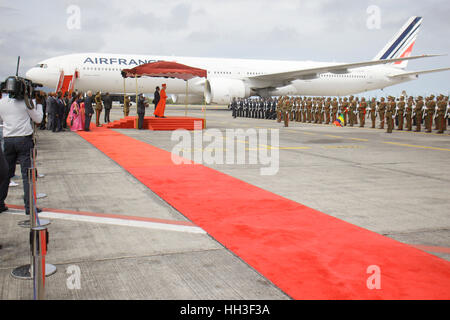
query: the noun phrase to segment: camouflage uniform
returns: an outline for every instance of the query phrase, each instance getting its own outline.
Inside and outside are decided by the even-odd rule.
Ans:
[[[312,106],[312,102],[311,98],[308,98],[307,103],[307,122],[310,123],[312,122],[312,111],[313,113]]]
[[[277,118],[277,122],[280,123],[282,119],[282,113],[281,109],[283,104],[284,106],[284,98],[280,96],[277,103],[276,108]]]
[[[101,126],[100,121],[100,115],[102,111],[103,107],[102,97],[101,96],[100,92],[97,92],[97,93],[94,99],[95,103],[95,107],[94,107],[96,115],[96,126],[99,127]]]
[[[365,123],[365,116],[366,112],[367,104],[364,97],[363,99],[362,97],[361,102],[358,108],[359,117],[360,123],[360,127],[364,127]]]
[[[125,117],[127,117],[129,115],[130,107],[130,98],[127,96],[126,95],[124,99],[123,112]]]
[[[377,103],[375,98],[372,98],[372,99],[369,104],[370,110],[369,116],[370,116],[372,124],[371,128],[375,128],[377,114],[376,109],[376,105]]]
[[[356,101],[352,95],[349,100],[349,109],[348,114],[350,128],[351,126],[352,128],[355,123],[355,119],[356,105]]]
[[[288,128],[290,116],[290,112],[292,107],[291,104],[291,100],[287,97],[286,97],[281,107],[282,116],[284,120],[284,126]]]
[[[325,122],[326,124],[330,124],[331,120],[330,113],[331,102],[331,98],[327,98],[324,109],[325,115]]]
[[[349,104],[346,97],[345,97],[341,105],[341,112],[343,116],[344,120],[344,124],[342,125],[346,126],[348,122],[347,120],[348,118],[348,108]]]
[[[333,124],[337,119],[338,107],[338,103],[336,98],[333,98],[333,101],[331,103],[331,107],[332,118],[331,120]]]
[[[403,130],[404,119],[405,105],[404,98],[402,95],[400,98],[400,101],[398,102],[396,111],[398,118],[398,130]]]
[[[407,102],[405,110],[406,126],[406,130],[408,131],[412,131],[412,121],[413,103],[413,98],[411,97],[409,97]]]
[[[446,121],[445,116],[447,105],[446,100],[445,100],[443,95],[441,95],[438,97],[437,108],[437,116],[436,120],[438,127],[438,132],[436,132],[440,134],[444,133]]]
[[[378,111],[380,119],[380,129],[384,129],[385,118],[386,104],[385,99],[386,98],[382,97],[378,107]]]
[[[317,103],[317,117],[316,119],[317,123],[322,124],[323,120],[323,102],[321,98],[318,98]]]
[[[395,99],[394,97],[389,97],[389,101],[386,107],[386,112],[385,114],[387,126],[387,133],[392,133],[392,132],[394,125],[393,113],[396,108],[396,104]]]
[[[424,104],[423,97],[419,96],[417,99],[416,104],[414,110],[416,122],[416,128],[415,132],[420,132],[423,119]]]
[[[436,104],[434,100],[434,96],[433,95],[427,98],[426,107],[426,111],[425,124],[427,134],[432,132],[432,128],[433,120],[435,109]]]

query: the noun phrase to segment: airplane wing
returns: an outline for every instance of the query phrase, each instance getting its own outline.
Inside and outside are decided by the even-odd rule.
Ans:
[[[433,69],[420,71],[415,71],[397,74],[395,75],[391,75],[388,77],[393,78],[400,78],[413,76],[417,76],[421,74],[425,74],[437,72],[448,71],[450,70],[450,68],[441,68],[437,69]]]
[[[264,87],[278,87],[287,85],[296,80],[301,80],[314,79],[320,74],[329,72],[339,74],[344,74],[350,72],[347,70],[357,68],[391,63],[399,61],[410,60],[432,57],[441,56],[437,54],[430,54],[428,55],[413,56],[407,57],[390,59],[376,60],[346,64],[337,64],[321,67],[276,73],[248,77],[248,79],[254,82],[255,87],[263,88]]]

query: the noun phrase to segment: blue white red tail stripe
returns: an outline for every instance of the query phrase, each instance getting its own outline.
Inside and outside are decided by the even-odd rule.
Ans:
[[[392,45],[383,55],[380,59],[383,60],[383,59],[387,59],[394,58],[399,49],[403,46],[403,44],[413,37],[418,35],[417,34],[417,30],[418,31],[421,24],[422,18],[420,17],[416,17],[406,29],[395,41]]]
[[[410,56],[422,23],[423,17],[415,17],[415,16],[410,18],[400,30],[376,56],[373,60],[380,60],[391,59]],[[406,68],[408,61],[399,61],[391,65],[397,68]]]

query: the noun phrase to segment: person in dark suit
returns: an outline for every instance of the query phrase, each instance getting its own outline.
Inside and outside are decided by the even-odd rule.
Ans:
[[[107,92],[104,97],[103,100],[103,104],[105,109],[104,122],[106,123],[110,123],[110,113],[112,106],[112,99],[108,92]]]
[[[65,129],[67,129],[67,121],[68,115],[70,111],[71,102],[72,98],[73,97],[69,96],[69,92],[66,92],[64,95],[64,100],[63,98],[64,104],[64,112],[62,122],[62,127]]]
[[[42,91],[41,93],[40,91],[40,95],[42,99],[43,115],[43,119],[39,127],[39,129],[44,130],[46,129],[46,125],[47,121],[46,116],[47,108],[47,98],[46,93]]]
[[[236,98],[234,96],[233,99],[230,105],[230,109],[232,110],[232,117],[235,118],[236,118],[237,106]]]
[[[57,123],[57,102],[55,96],[57,95],[53,92],[50,92],[46,102],[47,106],[48,121],[48,125],[47,129],[52,131],[54,132],[56,131]]]
[[[56,101],[57,103],[57,108],[56,117],[57,123],[56,128],[57,132],[63,131],[63,125],[65,109],[65,104],[61,92],[58,92],[58,96]],[[55,132],[55,130],[52,131]]]
[[[148,107],[148,104],[142,94],[140,94],[138,98],[137,106],[138,122],[138,128],[139,130],[143,129],[144,118],[145,114],[145,108]]]
[[[160,95],[159,90],[160,90],[159,86],[157,86],[155,91],[154,94],[153,105],[154,103],[154,110],[156,110],[156,106],[157,106],[160,100]]]
[[[90,131],[90,126],[91,118],[94,113],[94,110],[92,106],[93,100],[92,91],[88,91],[87,93],[87,97],[85,99],[85,128],[84,126],[85,131]]]

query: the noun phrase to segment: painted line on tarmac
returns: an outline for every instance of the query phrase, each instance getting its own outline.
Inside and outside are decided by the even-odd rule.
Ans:
[[[433,246],[421,245],[409,244],[412,246],[423,251],[427,251],[437,253],[443,253],[450,254],[450,248],[448,247]]]
[[[80,211],[62,210],[43,208],[41,213],[38,214],[40,218],[67,220],[81,222],[87,222],[120,226],[137,227],[151,229],[170,231],[193,233],[202,234],[207,234],[204,230],[192,223],[187,221],[182,221],[168,220],[153,218],[130,216],[115,214],[111,214],[87,212]],[[20,210],[15,212],[11,211],[6,213],[17,215],[24,215],[24,206],[6,205],[10,208]]]
[[[387,141],[381,143],[394,145],[407,147],[414,148],[426,149],[444,151],[450,151],[450,149],[434,147],[418,145],[405,144],[401,143],[393,142],[385,142]]]

